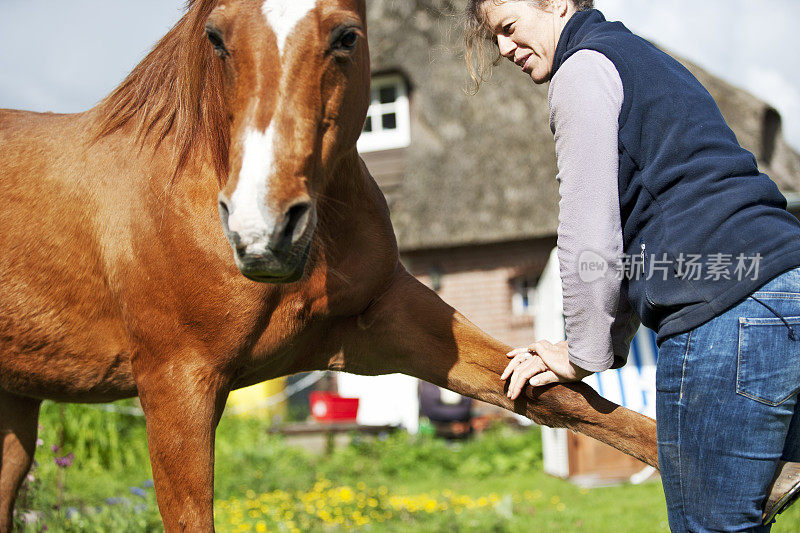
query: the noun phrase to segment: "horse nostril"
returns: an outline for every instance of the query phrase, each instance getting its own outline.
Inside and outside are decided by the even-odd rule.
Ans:
[[[311,210],[311,204],[308,202],[301,202],[290,207],[286,215],[286,226],[283,232],[283,239],[293,243],[297,241],[303,234],[306,228],[308,222],[308,218]]]
[[[284,233],[287,237],[293,235],[295,231],[300,225],[310,210],[310,203],[306,202],[292,205],[286,215],[288,220],[286,229],[285,229]]]
[[[221,193],[218,198],[218,207],[220,216],[223,226],[227,230],[228,228],[229,213],[228,200]]]
[[[229,205],[228,207],[229,202],[227,198],[221,193],[220,193],[218,197],[218,203],[221,216],[227,219],[229,212]]]
[[[220,194],[218,200],[218,208],[223,230],[224,233],[236,250],[237,252],[241,252],[245,249],[242,244],[238,233],[230,230],[229,221],[230,214],[229,201],[224,195]]]
[[[307,201],[303,201],[293,204],[287,211],[271,237],[269,247],[275,251],[281,251],[289,248],[301,238],[304,234],[309,222],[311,211],[311,203]]]

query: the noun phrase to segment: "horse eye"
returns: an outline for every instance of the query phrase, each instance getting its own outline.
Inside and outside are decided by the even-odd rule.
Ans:
[[[359,36],[356,29],[351,27],[338,28],[332,37],[331,47],[334,52],[341,52],[348,53],[353,51],[358,44]]]
[[[225,58],[228,54],[229,55],[224,43],[224,41],[221,32],[216,28],[212,26],[205,26],[206,34],[208,38],[214,49],[215,54],[221,58]]]
[[[354,31],[350,31],[343,35],[340,42],[342,47],[348,49],[353,49],[356,45],[358,41],[358,35]]]

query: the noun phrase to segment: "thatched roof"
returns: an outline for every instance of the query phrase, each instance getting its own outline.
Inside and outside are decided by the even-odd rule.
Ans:
[[[411,86],[411,145],[406,151],[404,179],[390,195],[393,224],[402,250],[406,250],[516,240],[556,235],[559,199],[553,137],[550,130],[546,85],[537,86],[506,60],[496,67],[492,79],[474,97],[466,93],[469,83],[462,56],[457,19],[463,8],[464,0],[368,0],[370,42],[373,72],[399,71],[407,77]],[[712,94],[742,144],[759,157],[772,153],[771,164],[761,166],[784,191],[800,191],[800,156],[786,145],[779,133],[779,115],[765,103],[685,62]],[[765,139],[777,124],[774,148]]]

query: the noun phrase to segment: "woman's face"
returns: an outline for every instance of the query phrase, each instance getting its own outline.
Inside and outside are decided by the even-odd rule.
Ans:
[[[523,0],[507,0],[499,3],[495,0],[486,0],[482,6],[488,26],[496,39],[501,55],[515,63],[538,84],[548,81],[551,76],[555,49],[562,30],[574,10],[569,0],[552,0],[551,5],[546,8],[541,8],[530,2]]]

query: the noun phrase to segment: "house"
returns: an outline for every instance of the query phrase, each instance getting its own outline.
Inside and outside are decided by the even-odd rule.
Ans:
[[[493,78],[474,96],[468,94],[469,80],[462,57],[458,19],[464,2],[445,0],[369,0],[370,45],[373,71],[373,100],[359,148],[365,162],[388,199],[403,262],[410,271],[487,332],[513,346],[532,341],[531,296],[556,241],[559,196],[553,138],[550,128],[546,85],[538,86],[507,61],[497,64]],[[692,63],[682,61],[711,92],[742,145],[755,154],[761,167],[795,205],[800,189],[800,155],[789,147],[781,135],[781,118],[775,109],[749,94],[714,77]]]
[[[493,78],[475,95],[468,94],[469,80],[462,56],[458,18],[465,2],[452,0],[369,0],[368,22],[373,73],[372,102],[358,149],[387,198],[404,265],[416,276],[486,332],[514,347],[534,341],[534,290],[556,244],[559,197],[553,136],[550,130],[546,85],[539,87],[506,60],[496,66]],[[800,213],[800,155],[788,146],[781,134],[781,118],[775,109],[751,95],[716,78],[688,61],[682,61],[713,95],[741,144],[756,155],[762,170],[774,180],[790,202],[790,209]],[[359,378],[344,377],[339,381],[351,395],[359,391]],[[407,392],[409,386],[393,384]],[[379,394],[368,401],[380,401]]]

